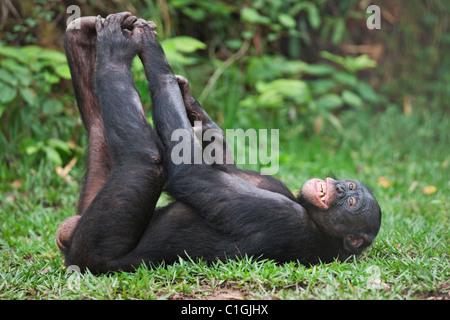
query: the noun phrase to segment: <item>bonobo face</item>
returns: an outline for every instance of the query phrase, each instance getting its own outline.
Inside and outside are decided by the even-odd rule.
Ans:
[[[379,230],[381,221],[381,210],[376,200],[370,190],[358,181],[352,180],[335,180],[331,178],[327,178],[326,180],[314,179],[307,181],[303,186],[300,194],[298,198],[302,206],[304,206],[309,216],[322,231],[331,236],[344,239],[344,246],[348,251],[355,252],[360,252],[372,242]]]

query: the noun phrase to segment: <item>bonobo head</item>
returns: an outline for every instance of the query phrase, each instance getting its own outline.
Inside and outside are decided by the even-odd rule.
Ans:
[[[369,189],[358,181],[352,180],[335,180],[328,177],[325,181],[317,179],[313,179],[308,181],[304,184],[298,197],[300,203],[306,210],[310,217],[320,230],[333,237],[341,239],[343,247],[349,254],[359,254],[372,243],[379,230],[381,222],[381,210],[375,198]]]

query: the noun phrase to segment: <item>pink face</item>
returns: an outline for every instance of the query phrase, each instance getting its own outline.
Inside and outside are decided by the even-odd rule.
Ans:
[[[329,206],[335,199],[335,190],[334,186],[336,182],[333,178],[326,178],[326,180],[314,179],[308,180],[303,186],[301,192],[311,203],[317,207],[327,210]]]

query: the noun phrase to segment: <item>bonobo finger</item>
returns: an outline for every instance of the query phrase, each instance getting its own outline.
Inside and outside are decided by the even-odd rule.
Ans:
[[[142,27],[146,25],[147,23],[147,21],[141,18],[137,19],[134,23],[134,27]]]
[[[95,22],[95,27],[98,34],[103,29],[103,25],[105,21],[103,21],[100,15],[98,15]]]
[[[123,21],[121,25],[122,29],[127,29],[132,30],[136,21],[138,20],[136,16],[130,16]]]
[[[114,18],[115,18],[115,22],[120,24],[122,26],[124,22],[128,17],[132,16],[133,15],[129,12],[120,12],[122,13],[117,13]]]
[[[131,31],[128,29],[122,29],[122,31],[123,35],[127,38],[130,38],[132,35],[132,31]]]

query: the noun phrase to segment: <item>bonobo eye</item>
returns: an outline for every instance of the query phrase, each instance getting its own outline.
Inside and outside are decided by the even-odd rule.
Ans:
[[[348,189],[350,190],[354,190],[355,188],[355,186],[353,182],[350,182],[348,185]]]
[[[348,197],[347,202],[350,207],[354,207],[356,204],[356,199],[353,197]]]

